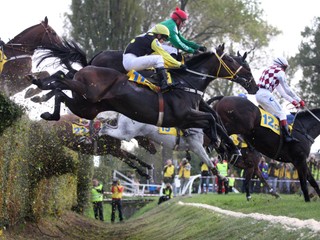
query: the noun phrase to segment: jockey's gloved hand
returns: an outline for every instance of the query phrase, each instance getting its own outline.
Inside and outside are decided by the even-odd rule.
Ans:
[[[305,105],[305,103],[302,99],[299,103],[301,108],[303,108]]]
[[[200,51],[198,50],[194,50],[193,54],[195,55],[200,53]]]
[[[187,69],[187,66],[185,64],[181,64],[180,67],[180,69],[185,70]]]
[[[207,50],[208,49],[204,46],[201,46],[197,49],[202,52],[206,52]]]
[[[297,108],[301,107],[300,106],[300,105],[297,101],[293,100],[295,101],[292,101],[292,104]]]

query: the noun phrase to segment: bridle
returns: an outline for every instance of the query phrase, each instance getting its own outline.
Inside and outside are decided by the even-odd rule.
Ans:
[[[239,78],[239,76],[237,75],[242,68],[242,66],[240,66],[234,73],[225,62],[223,59],[223,58],[226,53],[224,52],[220,57],[217,52],[214,52],[215,55],[219,61],[219,67],[217,71],[216,75],[213,75],[205,74],[188,69],[185,70],[187,71],[194,74],[205,77],[214,78],[212,79],[218,78],[231,79],[233,80]],[[223,77],[219,76],[220,73],[222,69],[223,68],[227,71],[230,76],[227,76]]]
[[[26,54],[16,55],[15,55],[6,60],[6,61],[10,61],[23,58],[31,58],[34,52],[35,51],[30,49],[34,48],[39,46],[32,44],[13,43],[9,43],[5,44],[6,47],[14,51],[25,53]],[[41,38],[41,44],[47,35],[47,37],[52,45],[54,43],[52,38],[51,35],[50,26],[45,26],[43,22],[40,22],[41,25],[44,29],[45,30]]]

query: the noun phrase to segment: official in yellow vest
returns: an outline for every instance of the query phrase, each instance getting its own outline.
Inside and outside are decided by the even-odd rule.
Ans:
[[[223,190],[223,186],[225,194],[228,194],[228,190],[229,186],[227,175],[228,175],[228,164],[226,160],[223,160],[221,164],[221,162],[217,163],[217,170],[219,171],[220,175],[224,177],[225,178],[218,178],[218,194],[222,194]]]
[[[200,184],[201,186],[201,194],[205,193],[206,195],[209,190],[209,188],[210,174],[209,169],[207,164],[203,162],[200,163],[201,176],[201,180],[200,178],[201,182]],[[205,185],[205,190],[204,188]]]
[[[164,167],[163,172],[163,181],[165,184],[168,183],[173,184],[175,175],[175,168],[173,164],[172,165],[172,161],[173,160],[169,159],[168,158],[167,163]]]
[[[114,223],[115,219],[115,215],[116,209],[118,209],[119,217],[120,222],[123,221],[122,207],[122,194],[123,196],[124,187],[120,185],[120,180],[116,179],[114,179],[112,183],[111,191],[112,193],[112,209],[111,218],[111,222]]]
[[[162,196],[160,196],[158,203],[159,204],[160,204],[165,201],[169,200],[173,198],[173,192],[172,187],[170,183],[167,183],[165,188],[163,188],[162,192]]]
[[[93,179],[92,182],[93,186],[91,192],[91,200],[93,204],[93,208],[95,219],[99,219],[102,221],[104,221],[103,210],[103,194],[104,192],[103,185],[99,183],[100,182],[96,179]]]
[[[187,159],[185,158],[184,157],[180,164],[179,170],[179,174],[180,186],[181,191],[182,191],[188,182],[190,178],[191,174],[191,166]]]

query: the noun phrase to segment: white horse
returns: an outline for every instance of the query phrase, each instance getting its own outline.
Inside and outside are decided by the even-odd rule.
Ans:
[[[178,151],[191,151],[195,154],[199,156],[208,166],[214,167],[203,145],[204,141],[204,134],[202,129],[198,128],[189,128],[189,136],[180,136],[179,144],[177,144],[177,136],[169,134],[172,128],[160,128],[154,125],[148,124],[143,123],[135,121],[119,113],[118,121],[116,126],[105,124],[103,126],[99,132],[99,136],[104,135],[108,135],[118,139],[123,140],[129,141],[134,138],[139,136],[143,136],[148,138],[153,141],[166,147]]]

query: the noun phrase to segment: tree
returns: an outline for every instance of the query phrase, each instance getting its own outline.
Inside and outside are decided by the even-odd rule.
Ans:
[[[72,13],[67,15],[67,17],[72,26],[70,36],[85,49],[90,58],[98,51],[109,49],[124,49],[124,48],[134,36],[141,33],[141,25],[143,14],[143,12],[139,5],[139,1],[129,0],[111,0],[107,1],[103,0],[97,0],[93,1],[89,0],[72,0],[71,9]]]
[[[305,27],[304,31],[301,34],[303,38],[299,48],[299,53],[290,59],[290,64],[292,69],[290,75],[291,77],[298,69],[302,69],[302,79],[299,79],[298,85],[301,89],[300,94],[302,98],[306,101],[309,107],[319,106],[320,102],[320,17],[314,19],[313,25],[310,27]]]

